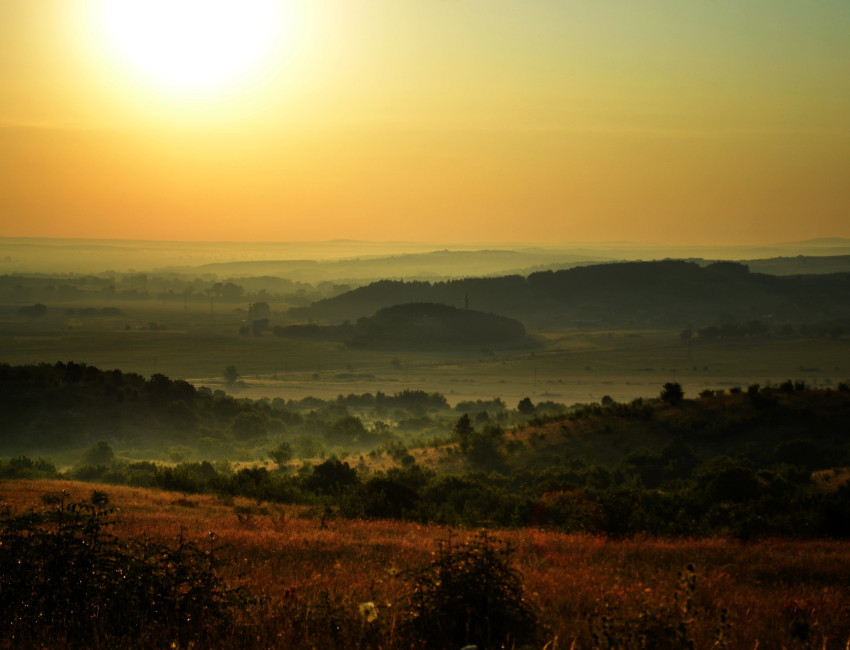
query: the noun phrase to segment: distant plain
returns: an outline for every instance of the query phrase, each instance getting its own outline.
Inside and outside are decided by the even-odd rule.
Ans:
[[[531,333],[540,343],[540,348],[511,350],[383,351],[351,349],[338,342],[279,338],[270,333],[245,337],[237,334],[242,321],[239,313],[212,313],[208,306],[173,309],[154,304],[122,306],[121,316],[92,318],[67,317],[60,305],[51,308],[58,313],[32,322],[8,311],[0,316],[0,358],[7,363],[18,364],[72,361],[149,376],[158,373],[215,389],[225,389],[224,368],[234,364],[245,384],[234,390],[237,396],[292,399],[381,392],[389,394],[407,389],[444,393],[450,402],[499,397],[513,407],[521,397],[572,404],[599,401],[605,394],[618,401],[655,396],[664,382],[677,380],[691,397],[704,389],[801,379],[812,385],[828,386],[850,377],[850,342],[843,339],[779,339],[743,344],[716,342],[685,345],[675,330],[567,330]],[[141,329],[151,322],[161,323],[167,330]]]
[[[257,336],[238,335],[248,318],[249,296],[240,302],[204,299],[204,288],[216,282],[257,283],[269,277],[249,274],[288,269],[299,278],[285,278],[307,296],[332,295],[385,278],[432,278],[437,281],[470,276],[472,268],[494,275],[620,260],[673,257],[680,252],[697,259],[744,259],[753,271],[763,267],[775,273],[834,272],[850,264],[850,241],[831,239],[749,248],[691,247],[685,251],[645,245],[599,244],[557,248],[464,246],[448,251],[435,246],[344,241],[297,244],[249,244],[19,239],[0,239],[0,266],[9,287],[21,276],[58,285],[70,279],[90,277],[131,288],[138,277],[149,286],[159,281],[195,283],[192,299],[158,299],[152,290],[146,299],[124,300],[95,291],[78,293],[74,300],[10,291],[0,299],[0,360],[13,364],[73,361],[150,376],[156,372],[213,388],[225,388],[224,368],[235,365],[242,381],[228,390],[240,396],[293,399],[413,389],[444,393],[449,402],[499,397],[512,407],[522,397],[573,404],[597,401],[607,395],[618,401],[657,395],[662,383],[677,380],[691,397],[703,389],[800,379],[814,386],[827,386],[850,378],[850,343],[846,335],[834,338],[794,336],[743,342],[724,341],[684,343],[678,329],[613,329],[576,327],[574,323],[527,332],[538,346],[509,349],[367,350],[346,347],[343,342],[276,337],[270,329]],[[270,327],[290,324],[285,298],[270,296]],[[47,312],[37,319],[23,316],[20,309],[37,301],[45,304]],[[80,307],[98,311],[113,308],[113,313],[80,314]]]

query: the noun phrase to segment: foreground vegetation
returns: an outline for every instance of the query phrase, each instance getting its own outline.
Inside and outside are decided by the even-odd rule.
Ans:
[[[87,536],[86,525],[57,533],[56,514],[62,511],[83,512],[82,525],[99,511],[100,524],[115,520],[96,551],[71,542],[64,558],[87,552],[90,584],[97,583],[102,604],[115,597],[104,572],[116,559],[143,558],[140,549],[163,551],[171,562],[162,574],[166,586],[186,574],[202,576],[210,586],[196,605],[215,605],[221,616],[180,621],[166,617],[134,637],[109,624],[112,616],[120,616],[127,599],[100,608],[98,616],[81,624],[54,615],[25,638],[3,635],[2,647],[153,647],[199,645],[212,636],[219,648],[419,648],[427,641],[417,620],[448,611],[475,613],[483,621],[497,612],[515,636],[500,632],[506,647],[599,649],[606,648],[796,648],[841,649],[850,638],[850,554],[845,541],[762,540],[744,543],[726,538],[673,540],[638,537],[620,541],[585,535],[566,535],[534,528],[492,531],[488,536],[436,526],[386,521],[346,521],[298,507],[238,499],[66,482],[6,480],[0,483],[4,548],[21,533],[23,523],[54,544]],[[451,642],[433,642],[426,647],[459,648],[470,642],[485,648],[501,647],[494,627],[490,645],[480,627],[470,626],[479,636],[450,637]],[[7,601],[3,626],[9,631],[27,612]],[[482,576],[492,581],[492,599],[480,604]],[[154,586],[160,565],[151,558],[144,571]],[[71,587],[78,574],[45,574]],[[181,588],[162,607],[178,604],[192,590]],[[24,557],[37,562],[39,545],[27,545]],[[454,585],[449,594],[438,591],[438,577]],[[8,587],[10,564],[3,562],[3,589]],[[41,583],[32,583],[31,598],[39,598]]]

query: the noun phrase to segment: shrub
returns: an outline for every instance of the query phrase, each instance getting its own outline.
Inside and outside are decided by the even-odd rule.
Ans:
[[[414,489],[395,480],[381,476],[371,478],[361,485],[352,498],[345,502],[344,515],[349,516],[359,516],[379,518],[408,519],[414,517],[419,497]]]
[[[305,488],[314,492],[330,494],[338,494],[357,484],[359,481],[356,470],[347,463],[341,461],[336,458],[332,458],[312,468],[312,472],[305,478],[304,483]]]
[[[481,650],[496,648],[515,648],[534,641],[537,631],[536,616],[529,604],[524,600],[521,577],[509,564],[511,551],[508,546],[482,535],[455,547],[450,539],[441,545],[433,561],[413,575],[414,589],[408,604],[406,631],[410,635],[413,647],[434,648],[458,648],[468,645],[474,645]]]
[[[60,475],[53,462],[45,459],[41,459],[33,460],[25,455],[6,459],[0,459],[0,478],[58,478]]]
[[[4,620],[4,634],[13,647],[42,647],[44,643],[64,647],[109,647],[122,641],[161,647],[178,640],[181,646],[193,640],[211,639],[231,623],[231,605],[236,603],[236,592],[224,588],[213,572],[213,546],[206,552],[181,540],[176,550],[148,542],[120,541],[107,531],[114,524],[106,493],[93,491],[91,502],[66,504],[63,497],[48,509],[15,515],[5,510],[0,521],[0,620]]]
[[[663,401],[671,405],[676,405],[682,402],[684,396],[684,392],[681,385],[677,382],[668,382],[663,385],[660,396]]]

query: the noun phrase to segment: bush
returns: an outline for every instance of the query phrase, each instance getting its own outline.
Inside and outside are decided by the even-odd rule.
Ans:
[[[419,496],[414,489],[395,480],[381,476],[371,478],[361,485],[352,498],[346,501],[343,514],[347,516],[359,516],[373,518],[410,519],[415,517]]]
[[[0,459],[0,478],[58,478],[60,475],[53,462],[45,459],[41,459],[33,460],[25,455],[6,459]]]
[[[497,648],[515,648],[534,641],[538,627],[535,614],[524,598],[520,575],[509,566],[510,548],[485,536],[479,536],[460,546],[453,546],[450,539],[441,545],[435,559],[428,565],[414,574],[414,590],[408,603],[406,632],[410,635],[413,647],[432,648],[458,648],[468,645],[474,645],[481,650]]]
[[[684,396],[684,392],[681,385],[677,382],[668,382],[663,385],[660,396],[663,401],[671,405],[676,405],[682,402]]]
[[[319,493],[332,494],[338,494],[345,491],[359,482],[356,470],[350,467],[350,465],[335,458],[331,458],[313,468],[311,474],[304,480],[304,487],[308,490]]]
[[[4,623],[4,634],[13,647],[44,647],[45,642],[55,647],[108,647],[132,643],[163,648],[179,639],[181,647],[191,641],[212,640],[231,623],[231,607],[236,601],[236,592],[226,589],[213,574],[213,546],[206,552],[182,541],[175,550],[149,542],[120,541],[106,530],[115,523],[105,493],[94,491],[90,502],[66,504],[63,496],[54,507],[13,516],[7,509],[0,520],[0,618]]]

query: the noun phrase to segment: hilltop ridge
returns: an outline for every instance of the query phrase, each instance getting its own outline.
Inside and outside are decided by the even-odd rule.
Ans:
[[[382,280],[315,303],[309,306],[290,308],[289,318],[332,321],[353,320],[402,302],[430,302],[457,306],[468,304],[476,309],[515,318],[532,327],[556,325],[639,326],[685,326],[689,323],[712,324],[721,314],[732,313],[740,320],[769,318],[779,321],[797,322],[801,319],[834,319],[850,317],[850,306],[846,299],[850,289],[850,273],[820,275],[778,276],[752,272],[744,263],[717,262],[704,266],[689,261],[665,260],[656,262],[624,262],[582,266],[565,270],[536,272],[527,276],[513,275],[491,278],[469,278],[437,282]]]

